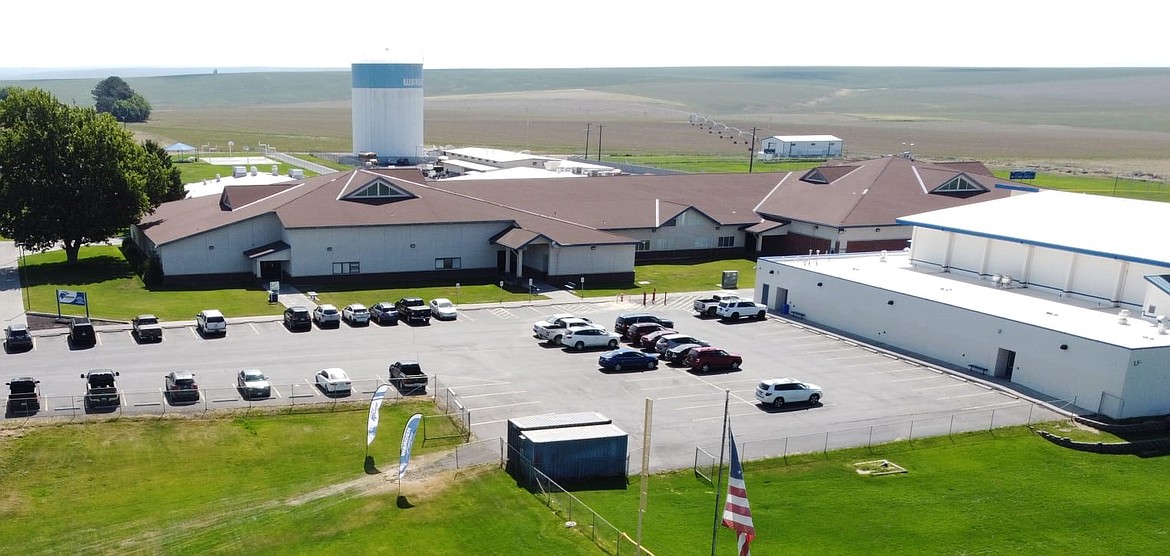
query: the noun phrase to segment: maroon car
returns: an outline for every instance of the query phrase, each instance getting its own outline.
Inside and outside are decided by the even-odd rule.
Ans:
[[[739,368],[742,363],[742,357],[738,354],[730,353],[720,348],[714,347],[696,347],[689,352],[685,360],[685,366],[703,372],[707,372],[713,369],[726,368],[734,370]]]
[[[652,322],[641,322],[632,324],[628,327],[624,333],[630,344],[634,346],[640,345],[641,338],[646,334],[666,328],[663,324]]]
[[[645,350],[649,350],[653,351],[656,343],[659,338],[664,335],[677,333],[676,330],[668,328],[662,328],[662,329],[650,332],[643,335],[639,338],[638,346]]]

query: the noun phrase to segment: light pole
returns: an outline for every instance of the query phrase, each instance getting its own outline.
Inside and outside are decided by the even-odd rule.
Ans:
[[[234,146],[234,141],[228,141],[227,144],[229,148],[229,157],[232,153],[232,150]]]

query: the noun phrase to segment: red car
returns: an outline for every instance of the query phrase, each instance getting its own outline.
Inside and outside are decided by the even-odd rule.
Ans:
[[[624,334],[629,341],[630,345],[636,346],[640,345],[641,338],[646,334],[666,328],[663,324],[652,322],[641,322],[629,325]]]
[[[720,348],[714,347],[696,347],[689,352],[685,360],[685,366],[699,371],[706,372],[718,368],[728,368],[734,370],[738,369],[742,363],[742,357],[738,354],[730,353]]]

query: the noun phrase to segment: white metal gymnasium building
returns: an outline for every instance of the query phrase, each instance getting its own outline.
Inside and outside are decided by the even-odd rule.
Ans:
[[[1019,385],[1059,401],[1115,418],[1170,414],[1170,341],[1164,315],[1170,312],[1170,242],[1166,242],[1166,223],[1170,221],[1170,204],[1049,191],[1044,191],[903,217],[898,223],[915,226],[909,252],[815,257],[761,258],[755,286],[758,299],[773,309],[860,337],[870,342]]]

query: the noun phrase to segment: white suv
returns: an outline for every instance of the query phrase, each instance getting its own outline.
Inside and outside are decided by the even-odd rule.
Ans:
[[[203,335],[226,335],[227,325],[225,318],[219,310],[213,309],[206,309],[197,314],[196,319],[196,328],[199,333]]]
[[[758,386],[755,393],[758,401],[763,404],[769,404],[777,408],[791,402],[807,402],[811,405],[818,404],[822,396],[822,390],[818,385],[803,383],[791,378],[763,380]]]
[[[587,325],[578,327],[565,329],[559,343],[569,349],[579,350],[589,347],[605,347],[611,349],[616,349],[620,341],[620,335],[608,332],[605,328],[594,325]]]
[[[319,326],[323,328],[328,324],[339,328],[341,321],[341,314],[336,307],[330,304],[321,304],[316,307],[313,312],[313,319]]]

